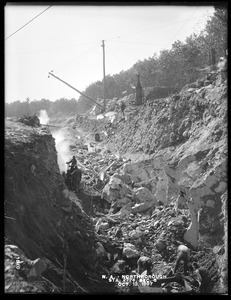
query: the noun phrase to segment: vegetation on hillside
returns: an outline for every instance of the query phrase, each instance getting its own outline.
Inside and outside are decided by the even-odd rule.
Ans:
[[[80,105],[78,104],[77,100],[73,98],[70,100],[63,98],[59,99],[54,102],[51,101],[47,99],[35,100],[31,101],[28,97],[24,102],[18,101],[20,100],[10,103],[6,103],[5,108],[5,115],[6,117],[10,117],[14,116],[19,117],[23,115],[38,113],[39,113],[40,110],[46,110],[48,114],[50,117],[55,116],[60,113],[65,114],[80,113],[79,109]]]
[[[136,84],[137,79],[136,74],[140,73],[141,83],[143,87],[163,86],[171,86],[181,88],[187,84],[195,81],[199,75],[199,69],[211,65],[211,61],[210,52],[213,47],[216,51],[216,58],[218,58],[225,55],[225,49],[227,49],[227,8],[224,6],[216,6],[214,15],[207,23],[204,30],[199,33],[198,35],[194,34],[187,38],[185,42],[177,41],[173,44],[171,50],[162,50],[158,56],[155,52],[152,57],[137,62],[128,70],[122,71],[118,74],[106,76],[106,98],[111,99],[115,97],[121,97],[125,91],[128,95],[133,92],[132,85]],[[99,81],[88,86],[84,92],[86,94],[92,97],[103,98],[103,83]],[[92,103],[81,96],[79,101],[84,106],[88,108],[92,106]]]

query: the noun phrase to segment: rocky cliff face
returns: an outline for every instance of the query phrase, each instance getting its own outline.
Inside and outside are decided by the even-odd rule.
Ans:
[[[105,120],[91,120],[86,117],[77,117],[77,126],[96,132],[101,132],[102,136],[106,130],[105,144],[113,151],[117,151],[133,159],[124,166],[122,173],[130,176],[134,184],[147,188],[159,203],[166,205],[179,202],[180,190],[184,193],[185,204],[190,214],[190,223],[184,234],[184,241],[196,249],[202,245],[213,249],[217,257],[217,261],[221,262],[221,283],[227,282],[226,264],[227,254],[227,201],[227,82],[216,76],[211,82],[202,82],[199,86],[195,85],[187,86],[179,93],[166,98],[154,100],[150,99],[144,104],[138,107],[129,104],[125,112],[125,118],[119,113],[109,127]]]
[[[95,240],[95,234],[91,219],[86,214],[82,208],[82,204],[75,194],[67,190],[57,164],[57,154],[54,140],[44,127],[31,127],[13,120],[7,120],[5,124],[5,203],[6,271],[6,281],[10,282],[6,286],[6,292],[27,292],[25,291],[83,293],[100,290],[104,290],[105,286],[110,289],[105,282],[101,282],[94,267],[96,261]],[[36,284],[36,276],[43,271],[43,278]],[[16,256],[22,264],[18,263],[19,274],[15,277],[17,263]],[[30,284],[27,283],[30,278],[34,278]],[[37,261],[33,262],[38,257],[43,263]],[[31,271],[33,265],[38,266]]]

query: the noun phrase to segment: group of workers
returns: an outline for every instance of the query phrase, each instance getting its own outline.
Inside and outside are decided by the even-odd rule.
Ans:
[[[75,156],[73,156],[73,158],[68,162],[65,163],[68,165],[68,169],[66,175],[65,172],[63,174],[65,179],[65,183],[70,190],[75,192],[79,192],[80,188],[80,184],[82,176],[82,172],[81,169],[78,168],[77,163]]]
[[[156,285],[157,286],[161,285],[161,291],[164,287],[166,291],[171,293],[171,286],[168,284],[172,282],[177,282],[180,284],[185,286],[187,292],[192,293],[196,291],[200,293],[205,293],[209,291],[210,285],[210,281],[208,273],[206,269],[195,262],[191,262],[190,253],[190,249],[185,245],[182,244],[177,247],[176,256],[176,260],[174,266],[167,275],[157,280]],[[147,256],[141,256],[138,258],[124,257],[121,247],[114,248],[112,257],[115,257],[115,253],[117,257],[116,264],[114,259],[110,260],[110,263],[114,264],[111,270],[111,274],[116,275],[135,275],[152,276],[155,268],[155,264],[151,258]],[[181,261],[183,264],[183,272],[181,273],[179,269]],[[133,268],[136,266],[136,269]]]
[[[188,275],[190,275],[194,278],[199,282],[199,290],[201,293],[205,293],[207,288],[208,278],[207,272],[205,268],[199,266],[199,264],[190,262],[190,251],[188,247],[184,245],[179,245],[177,249],[177,253],[175,265],[174,270],[171,270],[171,275],[169,276],[176,274],[176,272],[179,266],[181,261],[183,261],[184,265],[184,275],[186,279]],[[144,256],[142,256],[137,260],[138,273],[141,274],[145,271],[147,271],[147,275],[151,275],[152,273],[153,264],[152,260],[148,257]]]

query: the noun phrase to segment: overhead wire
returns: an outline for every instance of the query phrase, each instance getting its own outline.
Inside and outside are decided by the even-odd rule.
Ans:
[[[118,61],[123,69],[124,69],[124,64],[119,60],[117,56],[115,56],[115,55],[111,49],[111,48],[107,43],[107,50],[109,47],[110,51],[110,52],[114,58]]]
[[[112,41],[112,39],[108,39],[104,41],[113,42],[125,43],[136,44],[152,45],[156,45],[158,44],[146,43],[131,42],[121,41]],[[195,10],[192,13],[188,19],[184,20],[184,22],[183,26],[179,29],[171,40],[170,43],[174,37],[178,34],[189,20],[195,19],[195,18],[191,18],[192,16],[198,8],[198,5]],[[76,59],[73,60],[67,63],[67,65],[73,62],[75,62],[82,58],[82,57],[97,46],[97,45],[94,46],[86,51]],[[123,68],[123,65],[119,59],[117,58],[109,46],[111,54],[114,56],[114,57],[121,65]],[[170,24],[167,25],[158,27],[158,28],[163,27],[169,26]],[[173,24],[182,22],[183,21],[180,21],[172,23]],[[148,30],[153,30],[154,28],[150,29]],[[136,34],[137,32],[135,33],[130,33],[132,34]],[[199,17],[195,17],[197,18]],[[156,27],[155,29],[157,29]],[[143,30],[142,32],[144,32]],[[127,36],[126,34],[125,36]],[[107,46],[108,48],[108,45]]]
[[[56,67],[56,68],[60,68],[65,65],[67,66],[62,69],[64,69],[71,63],[78,61],[92,50],[98,46],[98,44],[95,45],[82,53],[81,55],[76,58],[72,60],[62,64]]]
[[[159,44],[161,43],[142,43],[130,41],[111,41],[109,40],[108,42],[123,43],[133,44],[144,45],[164,45],[164,43]]]
[[[72,47],[85,45],[94,43],[99,42],[100,42],[100,40],[97,40],[93,41],[84,43],[80,43],[70,44],[66,46],[64,46],[53,48],[45,49],[36,51],[32,51],[20,53],[10,53],[12,54],[6,53],[6,55],[21,55],[35,53],[39,53],[48,51],[52,51],[65,48],[69,48]]]
[[[171,39],[169,43],[167,44],[166,49],[169,45],[178,34],[184,27],[188,21],[192,19],[191,16],[192,18],[192,16],[199,7],[198,5],[186,21],[184,22],[183,26],[180,27],[180,28],[174,35]]]
[[[105,39],[105,41],[114,42],[127,43],[145,45],[161,45],[158,43],[159,44],[149,43],[145,43],[120,41],[113,41],[113,39],[115,39],[119,38],[136,34],[144,32],[158,29],[173,25],[178,23],[185,22],[182,27],[176,34],[180,31],[189,20],[191,18],[192,19],[190,20],[196,19],[201,17],[190,18],[192,15],[191,15],[189,19],[175,22],[161,26],[157,27],[154,27],[136,32],[131,33],[120,36]],[[51,51],[59,49],[82,45],[90,43],[98,42],[101,40],[97,40],[91,42],[71,44],[70,45],[54,48],[46,49],[37,51],[27,52],[22,53],[8,54],[9,55],[18,55],[23,54],[38,53],[47,51]],[[31,22],[33,20],[50,8],[52,5],[50,6],[38,15],[24,25],[11,35],[10,36],[5,39],[7,39],[21,29]],[[197,6],[196,10],[198,8]],[[195,12],[194,10],[193,14]]]
[[[127,36],[134,35],[136,34],[145,32],[155,30],[166,27],[171,26],[175,24],[185,22],[186,20],[186,23],[189,19],[185,20],[177,21],[176,22],[170,23],[162,26],[154,27],[147,29],[146,29],[139,31],[130,33],[123,35],[121,35],[105,39],[105,41],[109,41],[110,40],[119,38]],[[193,17],[195,18],[191,18],[191,20],[200,18],[202,17]],[[198,8],[197,6],[196,10]]]
[[[7,40],[8,39],[19,31],[30,23],[46,11],[52,7],[52,5],[50,5],[50,6],[40,13],[33,18],[25,24],[18,29],[16,31],[6,38],[4,39]]]

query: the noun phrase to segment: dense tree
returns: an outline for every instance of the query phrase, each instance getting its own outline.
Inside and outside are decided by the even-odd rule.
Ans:
[[[217,57],[224,56],[225,52],[225,49],[227,49],[227,8],[225,7],[217,7],[216,6],[214,15],[208,22],[205,29],[205,40],[207,44],[211,49],[211,47],[215,48]]]
[[[6,103],[5,106],[5,113],[6,117],[13,117],[11,116],[21,117],[22,115],[38,113],[42,110],[46,110],[49,116],[53,116],[59,113],[68,114],[75,112],[75,113],[79,113],[79,105],[77,101],[78,100],[73,99],[69,100],[64,98],[60,98],[62,99],[59,99],[54,102],[45,99],[30,101],[29,102],[27,98],[24,102],[17,101],[10,103]]]

